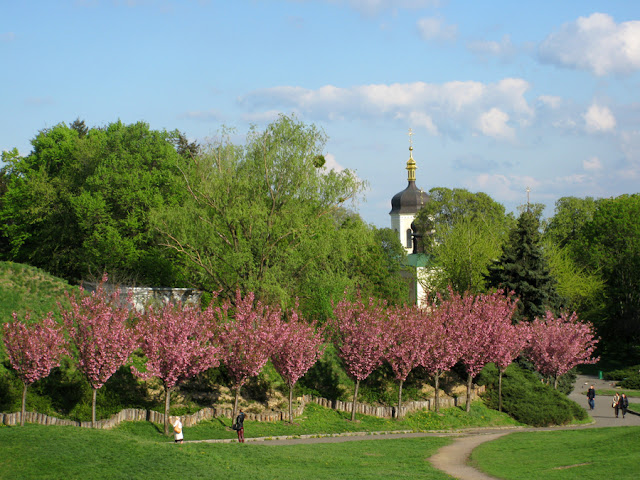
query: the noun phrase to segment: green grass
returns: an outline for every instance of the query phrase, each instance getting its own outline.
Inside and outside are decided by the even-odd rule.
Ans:
[[[547,432],[515,433],[481,445],[473,451],[471,458],[474,465],[489,474],[501,478],[512,480],[526,480],[543,478],[547,480],[595,479],[612,478],[620,480],[638,478],[638,458],[640,458],[640,427],[614,427],[593,429]]]
[[[432,468],[427,460],[436,450],[451,442],[449,438],[433,438],[382,440],[369,440],[343,443],[285,446],[262,444],[208,444],[204,443],[176,445],[166,439],[146,439],[122,429],[107,431],[61,427],[29,425],[22,427],[0,427],[0,443],[2,450],[0,457],[0,479],[146,479],[153,478],[174,479],[225,478],[258,480],[265,479],[330,479],[341,478],[364,479],[398,479],[402,478],[441,479],[452,478]]]
[[[325,434],[335,434],[351,432],[373,432],[406,430],[417,431],[442,430],[454,430],[473,427],[506,426],[513,426],[517,423],[508,416],[489,409],[480,402],[475,402],[468,414],[460,408],[443,409],[441,414],[426,411],[416,412],[400,420],[378,418],[364,415],[357,415],[357,422],[349,422],[350,413],[336,411],[313,404],[308,404],[303,415],[294,419],[293,425],[286,422],[272,422],[274,423],[245,421],[245,437],[265,437]],[[228,428],[232,422],[227,417],[201,422],[192,427],[184,428],[185,440],[224,439],[236,439],[236,433]],[[116,428],[138,438],[149,440],[158,438],[162,430],[162,426],[145,422],[126,422]]]
[[[640,398],[640,391],[636,390],[616,389],[618,390],[609,389],[604,390],[596,390],[596,395],[609,396],[613,397],[616,393],[620,393],[618,394],[624,393],[630,398]],[[585,392],[586,395],[586,389]]]

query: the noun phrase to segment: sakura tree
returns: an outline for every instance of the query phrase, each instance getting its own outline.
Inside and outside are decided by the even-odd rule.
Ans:
[[[26,313],[24,321],[19,320],[17,314],[13,312],[13,321],[3,324],[4,336],[3,340],[11,366],[23,382],[24,387],[22,397],[20,426],[23,426],[25,417],[27,388],[34,382],[49,375],[50,371],[55,367],[59,366],[63,355],[68,354],[62,326],[55,322],[50,312],[40,323],[30,323],[30,316]]]
[[[351,420],[355,421],[356,404],[360,382],[368,377],[384,360],[389,344],[388,326],[385,321],[386,317],[384,304],[376,303],[373,298],[369,298],[369,304],[364,304],[359,298],[355,301],[349,301],[343,298],[334,309],[334,319],[333,323],[334,335],[334,341],[339,355],[344,362],[347,373],[353,377],[356,382],[353,400]]]
[[[523,351],[528,338],[528,326],[526,323],[512,324],[512,317],[515,311],[517,300],[509,296],[505,302],[498,302],[497,309],[498,322],[495,327],[495,333],[492,342],[492,360],[496,364],[499,373],[498,380],[498,394],[499,406],[498,410],[502,412],[502,381],[503,375],[507,368]]]
[[[385,357],[391,366],[399,385],[397,418],[402,415],[402,390],[403,384],[411,371],[422,363],[423,354],[426,334],[423,311],[416,306],[408,306],[391,308],[388,312],[389,325],[388,330],[390,336],[388,349]]]
[[[287,383],[289,390],[289,422],[293,423],[293,412],[292,408],[294,387],[296,383],[316,362],[323,355],[325,348],[323,330],[318,329],[317,322],[307,322],[298,314],[297,307],[290,311],[288,321],[279,323],[274,332],[274,337],[277,343],[271,358],[274,367]]]
[[[463,304],[459,321],[460,333],[459,340],[462,346],[461,360],[468,374],[467,383],[467,390],[466,411],[470,412],[471,398],[471,388],[473,379],[482,369],[488,363],[494,360],[496,350],[501,343],[500,334],[505,324],[511,324],[511,319],[515,310],[515,303],[509,296],[505,296],[501,290],[490,294],[482,294],[474,298],[471,294],[466,294],[458,300]]]
[[[136,337],[129,325],[130,309],[131,304],[130,299],[123,300],[119,288],[113,288],[110,294],[105,287],[108,278],[105,274],[95,290],[89,295],[83,295],[82,288],[80,299],[75,293],[71,295],[67,294],[70,305],[68,309],[59,306],[69,337],[78,368],[86,377],[92,387],[92,426],[95,427],[96,419],[96,393],[119,367],[124,365],[137,345]]]
[[[231,378],[235,395],[233,418],[235,418],[238,405],[240,390],[249,378],[257,376],[267,362],[277,343],[275,337],[281,314],[279,309],[270,307],[255,299],[254,293],[250,292],[242,298],[241,293],[237,290],[234,305],[228,300],[220,307],[216,309],[216,315],[219,325],[217,339],[221,347],[221,358]]]
[[[145,372],[132,367],[132,372],[145,379],[155,377],[162,381],[165,397],[164,434],[169,435],[169,414],[171,393],[177,385],[201,372],[219,365],[219,347],[212,343],[210,329],[215,313],[211,307],[204,311],[195,305],[166,303],[159,308],[149,307],[136,325],[136,332],[142,351],[147,358]]]
[[[440,295],[428,309],[423,310],[423,326],[425,334],[425,339],[422,354],[421,364],[434,378],[435,397],[434,412],[439,413],[439,380],[442,374],[452,368],[459,360],[461,353],[461,346],[458,340],[458,320],[462,314],[461,309],[463,305],[457,297],[445,299]]]
[[[597,362],[598,358],[592,358],[598,340],[594,334],[592,324],[580,322],[576,313],[562,313],[558,318],[551,312],[547,310],[545,319],[536,318],[529,326],[529,340],[526,352],[540,374],[554,378],[554,389],[557,389],[559,377],[574,367],[581,364],[592,364]]]

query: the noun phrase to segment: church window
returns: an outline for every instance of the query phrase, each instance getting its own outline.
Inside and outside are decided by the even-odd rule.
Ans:
[[[406,248],[412,248],[412,231],[411,229],[407,229],[406,234]]]

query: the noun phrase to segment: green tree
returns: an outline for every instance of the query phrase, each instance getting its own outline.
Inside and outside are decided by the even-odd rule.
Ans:
[[[328,288],[327,274],[336,270],[336,277],[348,267],[348,257],[339,257],[346,263],[340,264],[334,260],[346,246],[344,239],[344,205],[363,191],[364,185],[351,171],[328,171],[321,167],[322,150],[326,139],[324,133],[313,125],[306,125],[290,117],[282,116],[263,131],[251,129],[244,147],[232,144],[227,134],[204,150],[202,155],[183,169],[188,197],[180,204],[167,209],[157,209],[153,219],[165,238],[166,245],[185,257],[197,267],[195,282],[207,289],[220,290],[222,297],[234,301],[236,290],[256,293],[257,298],[267,302],[291,305],[293,298],[303,287],[310,288],[309,279],[321,277],[318,289]],[[359,245],[359,239],[353,238],[353,248]]]
[[[489,263],[500,255],[501,248],[513,219],[505,213],[505,208],[483,192],[472,193],[464,189],[449,189],[440,187],[429,190],[430,199],[420,211],[415,223],[422,232],[432,232],[425,236],[425,249],[431,255],[434,274],[429,276],[430,287],[443,292],[450,285],[457,293],[471,292],[478,293],[485,290],[485,277]]]
[[[7,189],[0,206],[0,232],[9,246],[8,260],[30,264],[72,281],[108,270],[113,278],[146,284],[175,285],[180,275],[178,262],[159,246],[159,233],[150,226],[148,219],[149,211],[169,203],[179,203],[184,191],[180,184],[180,164],[187,162],[174,147],[179,132],[154,131],[144,122],[126,125],[118,121],[103,128],[86,129],[83,121],[77,120],[70,127],[62,124],[40,131],[32,141],[33,151],[25,157],[11,156],[5,170],[7,177]]]
[[[591,197],[582,198],[572,197],[562,197],[555,203],[555,213],[546,226],[544,233],[544,238],[552,242],[559,247],[563,247],[576,239],[584,225],[592,219],[598,202]]]
[[[539,217],[534,213],[526,209],[520,214],[516,226],[510,231],[508,240],[504,246],[501,256],[489,266],[489,271],[486,277],[489,286],[503,289],[508,292],[513,291],[518,299],[518,310],[515,319],[532,321],[537,317],[543,318],[547,309],[557,313],[561,305],[561,300],[556,290],[556,280],[552,275],[542,248]]]
[[[616,344],[630,347],[637,346],[640,342],[640,194],[632,194],[609,199],[601,199],[596,202],[596,208],[592,219],[584,224],[576,238],[570,244],[575,256],[582,265],[591,271],[599,272],[605,283],[603,299],[605,306],[601,311],[600,319],[592,319],[600,333],[609,344]]]

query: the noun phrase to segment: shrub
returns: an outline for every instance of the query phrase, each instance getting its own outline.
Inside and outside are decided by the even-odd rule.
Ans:
[[[637,373],[637,372],[618,383],[619,386],[626,389],[640,389],[640,373]]]
[[[541,382],[535,374],[512,363],[503,376],[502,387],[502,399],[503,411],[519,422],[534,426],[564,425],[574,420],[583,420],[587,418],[586,411],[574,402],[568,399],[564,394]],[[498,409],[498,372],[494,364],[489,364],[481,373],[477,380],[479,384],[485,384],[487,389],[483,399],[489,408]]]
[[[639,374],[640,365],[634,365],[636,366],[631,366],[620,369],[604,372],[603,377],[606,380],[618,381],[622,381],[627,378],[632,377]]]

